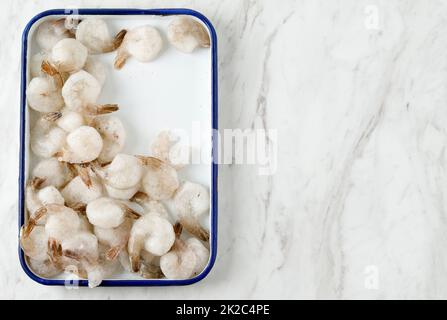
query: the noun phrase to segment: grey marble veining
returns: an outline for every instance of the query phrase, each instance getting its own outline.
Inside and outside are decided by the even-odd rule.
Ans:
[[[27,21],[39,11],[64,6],[61,1],[1,1],[0,6],[0,59],[2,66],[0,77],[0,124],[2,128],[0,162],[0,201],[2,208],[0,267],[0,296],[4,298],[170,299],[231,298],[447,298],[447,174],[446,170],[447,76],[447,2],[433,0],[379,1],[375,0],[303,1],[247,1],[110,1],[110,7],[190,7],[209,17],[217,30],[219,41],[219,124],[221,128],[253,128],[276,129],[278,133],[278,165],[276,173],[270,176],[259,176],[257,167],[245,165],[221,165],[219,179],[219,240],[218,259],[212,272],[203,282],[188,287],[150,288],[104,288],[71,290],[41,286],[31,281],[20,268],[17,255],[17,203],[20,43],[21,33]],[[99,5],[102,1],[71,1],[69,5],[82,7]]]

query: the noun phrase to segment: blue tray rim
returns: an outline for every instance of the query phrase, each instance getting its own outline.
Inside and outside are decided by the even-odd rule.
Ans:
[[[20,230],[25,220],[24,191],[25,181],[25,162],[26,98],[26,86],[27,82],[26,75],[28,34],[33,24],[44,17],[52,15],[67,15],[75,11],[80,15],[159,15],[163,16],[172,15],[189,15],[200,19],[207,27],[211,35],[212,65],[212,110],[211,119],[213,132],[211,137],[212,143],[211,185],[212,189],[211,198],[211,229],[212,233],[211,242],[210,260],[203,272],[191,279],[179,280],[151,280],[147,279],[135,280],[105,280],[99,285],[104,287],[113,286],[135,286],[139,287],[150,286],[172,286],[191,285],[204,279],[209,273],[215,264],[217,253],[217,241],[218,193],[217,189],[218,169],[217,161],[218,155],[216,130],[218,130],[218,92],[217,37],[215,29],[211,22],[201,13],[192,9],[180,8],[154,9],[122,8],[72,8],[68,9],[53,9],[41,12],[32,18],[26,25],[22,35],[21,72],[20,111],[20,132],[19,171],[18,188],[19,193],[18,212],[19,216],[18,223],[18,251],[20,263],[24,272],[33,280],[40,284],[50,286],[62,286],[66,284],[66,280],[58,279],[43,279],[31,271],[26,263],[24,253],[20,246]],[[88,286],[88,280],[78,280],[78,286]]]

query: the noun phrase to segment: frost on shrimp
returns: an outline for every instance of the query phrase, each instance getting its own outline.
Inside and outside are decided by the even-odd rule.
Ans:
[[[138,192],[132,197],[131,201],[133,201],[137,203],[143,207],[147,214],[155,214],[167,220],[169,220],[169,214],[166,208],[163,204],[162,202],[155,200],[151,199],[146,193],[142,192]]]
[[[38,178],[34,178],[26,185],[26,205],[29,212],[31,218],[34,218],[39,209],[43,206],[50,204],[55,204],[64,205],[64,199],[58,190],[53,186],[47,186],[39,190],[40,187],[45,180]],[[45,223],[45,219],[41,219],[40,223]]]
[[[126,218],[138,219],[140,216],[137,212],[122,202],[111,198],[103,197],[90,202],[87,206],[86,211],[87,217],[90,223],[96,227],[107,228],[115,228],[119,226],[124,222]]]
[[[147,25],[143,26],[137,27],[127,32],[125,35],[121,45],[118,49],[114,65],[116,69],[121,69],[129,57],[133,57],[140,62],[148,62],[153,60],[158,56],[162,49],[163,45],[163,41],[158,30],[151,26]]]
[[[209,212],[210,200],[208,190],[202,185],[190,182],[185,182],[177,191],[174,198],[174,203],[178,216],[180,222],[186,230],[197,237],[201,240],[205,241],[209,241],[209,232],[200,225],[199,218],[205,213]]]
[[[73,111],[82,111],[86,107],[95,104],[99,96],[101,90],[101,86],[97,79],[93,76],[84,70],[80,70],[69,77],[65,83],[62,89],[62,94],[66,107]]]
[[[51,54],[51,58],[55,65],[57,69],[61,72],[75,72],[80,70],[84,65],[86,61],[88,55],[88,51],[86,47],[80,42],[75,39],[71,38],[67,38],[61,40],[56,43],[52,49]]]
[[[32,171],[32,176],[43,180],[40,187],[53,186],[59,188],[63,186],[67,181],[68,176],[68,172],[67,168],[64,163],[59,162],[56,158],[52,158],[44,159],[40,161]]]
[[[88,232],[79,232],[73,236],[62,241],[61,243],[62,255],[66,257],[74,260],[80,264],[87,274],[89,287],[96,287],[102,282],[104,275],[103,270],[99,263],[99,254],[98,241],[95,235]]]
[[[50,158],[62,149],[65,143],[66,136],[66,132],[62,129],[56,126],[53,121],[49,121],[44,118],[40,118],[35,124],[31,131],[30,143],[32,151],[37,155],[44,158]]]
[[[70,31],[65,28],[65,23],[64,19],[59,19],[57,20],[48,20],[41,23],[38,28],[36,34],[36,40],[38,44],[41,48],[47,52],[51,50],[56,43],[63,39],[71,37]]]
[[[36,226],[29,235],[24,235],[24,227],[21,228],[20,235],[20,244],[26,256],[39,261],[43,261],[47,259],[47,250],[48,236],[45,230],[45,227],[41,226]]]
[[[140,181],[143,174],[143,168],[139,159],[133,156],[124,154],[118,154],[108,166],[104,168],[98,166],[94,167],[95,172],[105,181],[105,183],[114,188],[121,189],[128,189],[133,187],[137,185]]]
[[[120,253],[124,249],[125,249],[130,235],[130,231],[132,227],[132,219],[126,218],[118,227],[114,228],[103,228],[98,226],[94,226],[94,233],[98,239],[100,243],[108,247],[107,252],[106,250],[105,254],[106,259],[112,260],[116,258]]]
[[[121,44],[126,33],[125,30],[120,31],[114,38],[110,36],[110,33],[107,25],[105,21],[101,19],[95,18],[86,18],[77,26],[76,35],[76,39],[85,45],[88,49],[90,54],[94,54],[110,52],[118,48]]]
[[[176,231],[176,237],[175,242],[171,250],[160,258],[160,266],[161,270],[165,276],[169,279],[187,279],[191,277],[194,273],[197,263],[197,257],[195,253],[192,248],[187,245],[184,241],[180,239],[180,235],[182,230],[182,226],[178,223],[175,227]]]
[[[145,166],[145,173],[142,180],[142,184],[143,190],[147,193],[149,197],[155,200],[166,200],[172,197],[179,186],[179,183],[177,171],[170,165],[154,157],[143,157],[139,156],[139,158]]]
[[[177,49],[182,52],[186,53],[190,53],[198,47],[210,48],[210,39],[209,35],[207,31],[203,25],[197,21],[191,18],[187,17],[178,17],[170,23],[169,27],[168,25],[167,35],[169,42]]]
[[[195,238],[190,238],[185,241],[185,243],[194,253],[196,257],[196,263],[193,271],[193,275],[197,275],[199,274],[204,270],[208,263],[209,259],[209,252],[208,248],[205,247],[201,241]]]
[[[155,215],[148,214],[143,216],[134,223],[132,227],[128,244],[128,250],[132,271],[137,273],[140,269],[140,255],[143,249],[156,256],[161,256],[170,250],[175,240],[175,235],[173,227],[167,220]]]
[[[62,269],[57,265],[48,259],[41,261],[43,260],[37,260],[30,258],[28,260],[29,267],[30,265],[31,270],[40,276],[46,278],[50,278],[54,277],[58,275],[62,272]]]
[[[63,106],[64,102],[63,98],[61,94],[60,88],[56,82],[51,77],[43,76],[33,78],[28,85],[26,93],[28,104],[31,108],[39,112],[52,112],[60,110]]]
[[[92,161],[96,159],[99,155],[101,151],[103,146],[103,142],[101,137],[99,133],[93,128],[88,126],[82,126],[69,133],[66,139],[66,143],[62,151],[58,153],[58,160],[73,163],[87,163]]]
[[[104,193],[102,184],[98,178],[94,176],[90,177],[91,181],[91,185],[87,186],[80,176],[77,176],[69,182],[62,190],[61,192],[68,206],[73,206],[81,203],[86,204],[92,201],[101,197]]]
[[[112,161],[119,152],[121,152],[124,147],[125,142],[126,138],[126,132],[124,127],[120,119],[116,117],[112,116],[101,116],[94,118],[91,124],[100,134],[103,139],[104,145],[102,150],[98,158],[101,163],[106,163]]]

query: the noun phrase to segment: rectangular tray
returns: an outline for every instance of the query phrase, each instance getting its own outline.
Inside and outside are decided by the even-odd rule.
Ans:
[[[155,26],[166,26],[170,15],[189,15],[202,22],[208,29],[211,41],[211,48],[205,53],[193,54],[187,57],[175,53],[173,48],[169,48],[165,37],[165,46],[159,60],[137,67],[138,62],[130,59],[121,71],[114,71],[110,68],[100,99],[105,102],[122,104],[119,113],[128,132],[126,145],[133,141],[132,146],[123,151],[146,154],[149,150],[149,142],[160,129],[177,128],[188,130],[194,120],[205,121],[211,130],[209,137],[202,141],[209,149],[209,164],[192,165],[180,178],[188,178],[208,186],[210,190],[210,260],[203,272],[191,279],[180,280],[158,279],[153,280],[137,278],[129,274],[124,274],[117,278],[104,280],[100,286],[155,286],[188,285],[202,280],[210,271],[215,261],[217,252],[217,172],[217,141],[216,132],[218,128],[217,83],[217,38],[214,28],[208,19],[200,13],[189,9],[55,9],[40,13],[31,19],[24,29],[22,38],[21,75],[19,195],[19,230],[26,221],[25,206],[25,185],[27,180],[29,164],[33,162],[33,156],[29,151],[29,116],[26,98],[26,88],[29,81],[27,61],[33,52],[32,43],[32,34],[39,22],[49,18],[62,17],[75,13],[81,16],[97,15],[116,23],[115,27],[136,26],[146,22]],[[46,279],[34,274],[28,265],[23,252],[19,244],[19,257],[22,268],[31,279],[43,285],[65,285],[67,280],[61,278],[55,279]],[[157,87],[150,93],[155,84],[164,82],[169,83],[169,75],[175,75],[177,79],[188,80],[185,87],[176,86],[177,94],[170,89]],[[169,105],[165,108],[152,108],[149,113],[140,107],[159,105],[162,99],[169,99]],[[109,65],[113,64],[114,53],[101,60]],[[124,89],[126,93],[116,94],[118,84],[122,84],[125,79]],[[192,93],[191,100],[185,101],[184,97],[189,93],[188,88]],[[87,280],[79,280],[79,286],[88,286]],[[204,84],[203,92],[197,90],[197,84]],[[209,59],[208,66],[198,59]],[[121,97],[121,101],[113,101],[109,99]],[[111,76],[114,83],[108,86]],[[167,70],[171,73],[160,72]]]

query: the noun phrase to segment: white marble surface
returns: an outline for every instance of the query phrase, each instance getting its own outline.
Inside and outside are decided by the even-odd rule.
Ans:
[[[188,287],[151,288],[104,288],[71,290],[41,286],[31,281],[20,269],[17,254],[17,199],[19,104],[20,37],[26,22],[39,11],[69,5],[82,7],[98,5],[104,1],[0,1],[0,59],[2,66],[0,77],[0,125],[3,132],[0,136],[0,201],[2,208],[0,267],[0,298],[106,299],[299,298],[447,298],[447,174],[446,170],[447,74],[447,2],[434,0],[378,1],[374,0],[304,1],[235,1],[109,1],[108,7],[188,7],[201,11],[215,24],[219,38],[220,128],[239,128],[264,127],[278,130],[278,170],[273,176],[259,176],[257,168],[252,166],[224,165],[220,166],[219,195],[219,245],[217,262],[211,274],[202,282]]]

